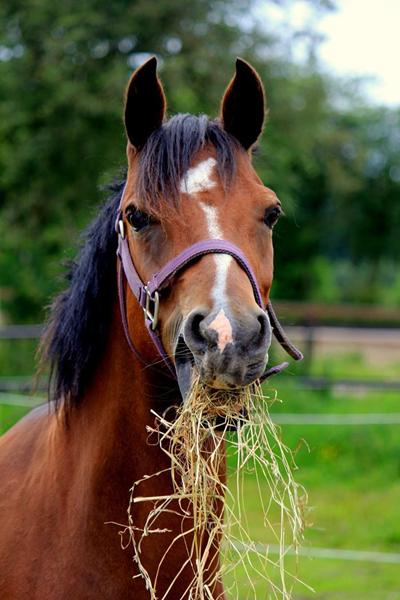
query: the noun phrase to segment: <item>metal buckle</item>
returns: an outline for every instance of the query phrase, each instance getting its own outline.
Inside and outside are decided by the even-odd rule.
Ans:
[[[152,296],[147,286],[144,286],[144,290],[146,294],[146,302],[143,308],[144,312],[146,316],[150,321],[152,330],[155,330],[158,322],[159,308],[159,295],[157,291],[154,292],[154,296]]]
[[[125,237],[125,232],[124,221],[121,219],[119,219],[118,222],[118,228],[119,234],[123,240]]]

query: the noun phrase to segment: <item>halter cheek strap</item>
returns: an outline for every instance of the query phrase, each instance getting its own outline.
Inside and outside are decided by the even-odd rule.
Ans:
[[[157,329],[160,294],[163,288],[177,273],[202,256],[209,254],[227,254],[233,257],[245,272],[251,284],[256,302],[261,308],[267,312],[276,339],[290,356],[296,360],[301,360],[304,356],[289,340],[279,322],[270,302],[264,307],[261,293],[253,271],[244,254],[237,246],[225,240],[217,239],[211,239],[198,242],[187,248],[171,260],[152,276],[147,285],[143,283],[133,263],[122,217],[121,207],[118,212],[116,223],[116,230],[118,234],[118,293],[122,324],[129,347],[134,354],[144,365],[148,363],[135,346],[130,336],[126,314],[124,286],[124,275],[126,279],[130,289],[144,312],[146,328],[163,361],[167,366],[172,377],[176,378],[175,368],[162,343],[160,335]],[[286,361],[265,371],[260,378],[260,382],[281,371],[289,365]]]

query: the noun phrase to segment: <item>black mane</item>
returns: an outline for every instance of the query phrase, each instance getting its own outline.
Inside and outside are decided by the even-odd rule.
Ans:
[[[98,215],[92,222],[83,236],[82,245],[77,258],[70,266],[65,278],[69,285],[53,302],[50,317],[42,343],[42,359],[50,364],[49,391],[49,399],[54,400],[57,406],[63,398],[67,406],[81,397],[87,382],[103,352],[109,326],[112,308],[116,293],[116,271],[115,267],[117,243],[117,237],[114,229],[116,215],[124,185],[124,181],[110,185],[111,193]]]
[[[79,254],[66,276],[68,287],[54,301],[42,345],[42,358],[50,364],[49,396],[58,406],[63,399],[67,408],[79,402],[105,348],[112,310],[116,295],[116,258],[117,236],[114,229],[116,215],[125,181],[120,181],[111,186],[111,193],[99,214],[87,229]],[[159,210],[163,201],[178,208],[179,185],[195,154],[207,143],[211,143],[216,149],[218,171],[224,184],[228,186],[235,172],[235,149],[238,143],[215,121],[210,121],[207,116],[176,115],[151,135],[139,156],[138,180],[136,192],[148,210]]]

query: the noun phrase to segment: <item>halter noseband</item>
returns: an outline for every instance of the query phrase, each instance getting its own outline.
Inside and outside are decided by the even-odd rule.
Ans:
[[[176,379],[175,367],[165,350],[157,327],[160,296],[163,287],[180,271],[184,269],[197,259],[208,254],[227,254],[233,257],[245,272],[251,284],[256,302],[268,315],[273,332],[277,340],[287,353],[296,360],[302,360],[303,354],[288,339],[273,309],[270,301],[264,306],[261,293],[253,271],[244,254],[237,246],[228,241],[221,239],[207,239],[194,244],[184,250],[168,262],[144,284],[139,275],[132,260],[122,215],[122,205],[123,193],[118,211],[115,228],[118,235],[118,292],[121,317],[125,335],[130,349],[142,363],[147,364],[147,362],[135,346],[130,336],[127,320],[124,287],[124,276],[131,291],[144,311],[145,322],[149,335],[170,372],[172,377]],[[287,361],[266,370],[258,380],[262,381],[288,367]]]

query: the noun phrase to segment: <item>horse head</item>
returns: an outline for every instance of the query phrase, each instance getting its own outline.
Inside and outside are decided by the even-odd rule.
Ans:
[[[265,96],[263,86],[257,72],[245,61],[237,58],[236,71],[223,96],[219,120],[210,120],[207,116],[177,115],[166,121],[166,102],[164,92],[156,71],[156,59],[152,58],[133,73],[127,88],[125,108],[125,125],[128,141],[127,146],[128,174],[120,206],[118,228],[139,280],[149,282],[175,257],[180,257],[157,289],[157,297],[149,294],[152,302],[157,302],[157,343],[174,364],[181,390],[184,396],[196,371],[205,383],[213,388],[228,389],[245,386],[260,378],[265,371],[272,334],[272,327],[266,310],[273,277],[273,228],[282,212],[281,205],[275,193],[264,185],[252,166],[252,149],[262,131],[265,112]],[[137,314],[131,292],[135,284],[127,291],[127,329],[140,353],[146,354],[146,334],[138,335]],[[184,256],[188,248],[196,249],[203,240],[211,240],[205,252]]]

